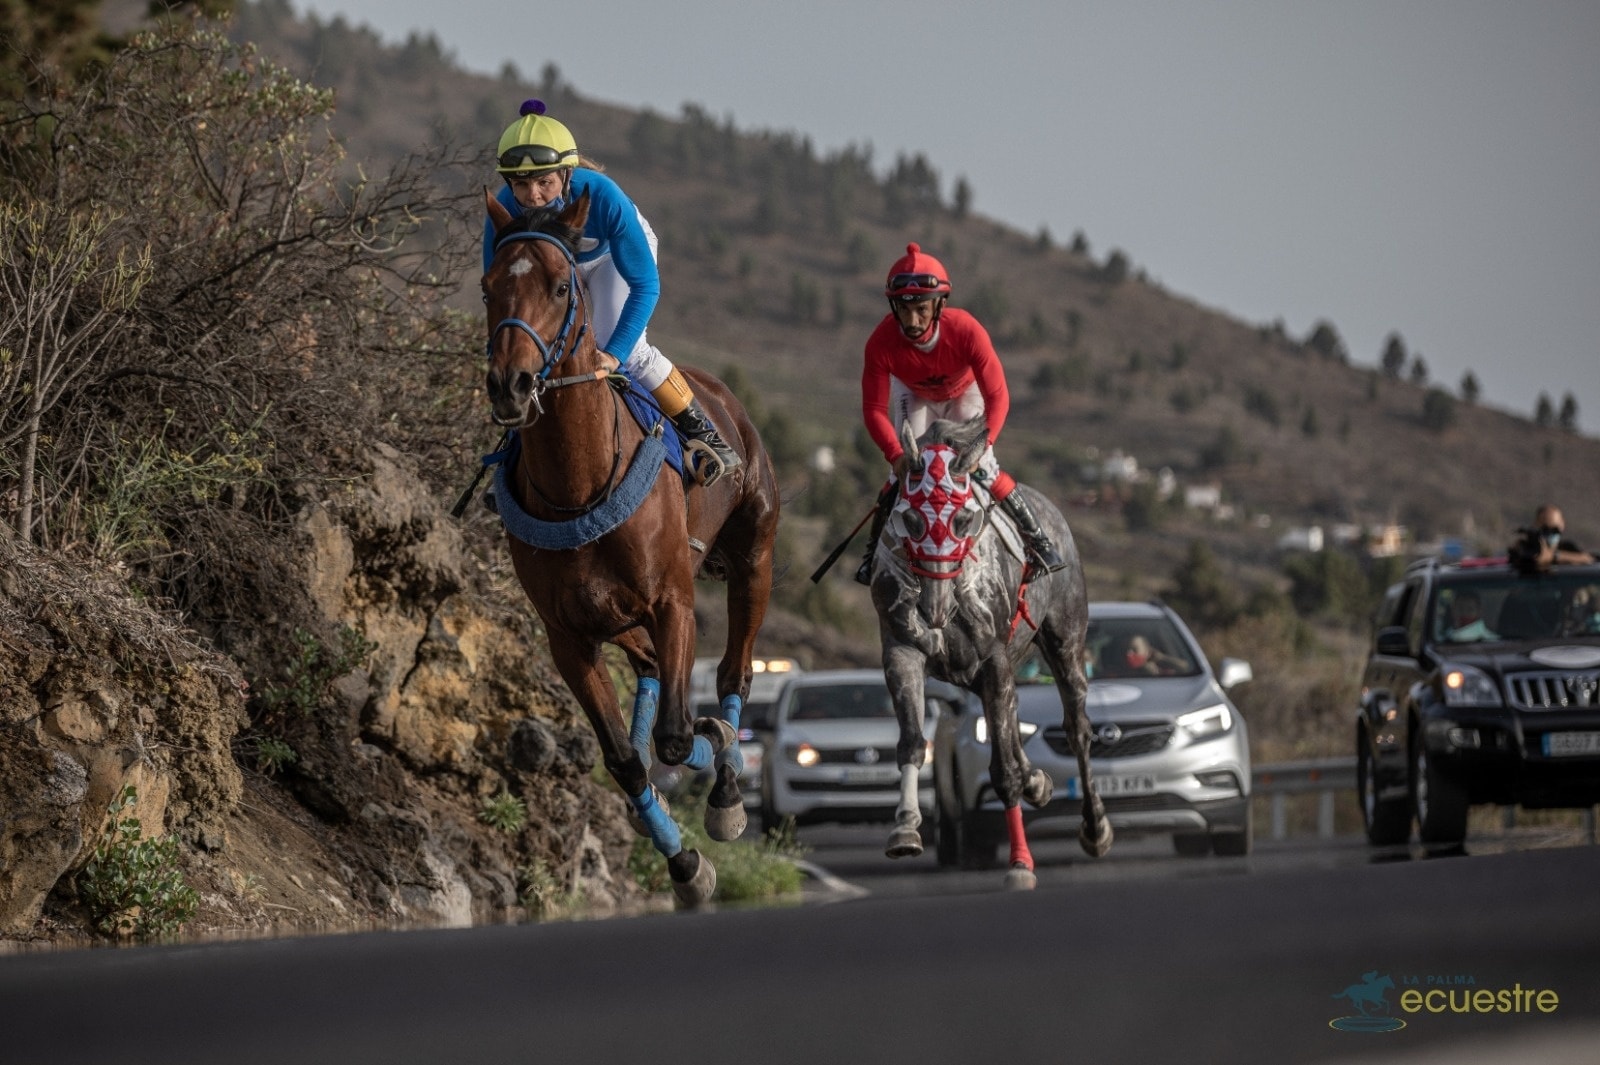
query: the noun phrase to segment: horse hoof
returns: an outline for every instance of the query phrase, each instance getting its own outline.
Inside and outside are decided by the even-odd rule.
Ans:
[[[1091,838],[1088,833],[1088,823],[1084,824],[1080,829],[1079,837],[1081,846],[1085,853],[1094,858],[1102,857],[1110,850],[1113,840],[1113,831],[1109,821],[1102,817],[1100,821],[1100,833],[1095,837]]]
[[[1031,771],[1023,791],[1023,798],[1032,806],[1037,809],[1042,808],[1048,804],[1053,794],[1053,782],[1049,774],[1042,769],[1035,767]]]
[[[899,826],[892,832],[885,850],[886,855],[892,859],[920,856],[924,852],[919,831],[913,827]]]
[[[713,754],[719,753],[734,744],[737,738],[737,734],[733,727],[721,719],[708,717],[699,717],[693,721],[693,734],[704,736],[711,742]]]
[[[630,800],[627,804],[627,817],[629,824],[637,835],[648,838],[650,834],[649,828],[642,819],[633,803]],[[670,817],[671,813],[670,806],[665,796],[655,789],[654,785],[650,785],[655,797],[656,804]]]
[[[696,872],[686,881],[672,881],[672,888],[679,909],[695,909],[710,901],[716,890],[716,874],[714,866],[705,854],[695,851],[698,860]]]
[[[726,808],[707,807],[704,822],[705,831],[714,841],[727,842],[738,839],[744,832],[748,824],[748,817],[742,802]]]
[[[1022,891],[1035,889],[1037,885],[1037,877],[1034,871],[1026,866],[1019,863],[1012,866],[1005,875],[1005,889],[1011,891]]]

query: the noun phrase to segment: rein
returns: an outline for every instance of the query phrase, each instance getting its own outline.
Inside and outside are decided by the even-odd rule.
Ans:
[[[492,358],[495,343],[503,330],[510,328],[520,330],[532,340],[540,352],[542,366],[531,399],[539,415],[545,413],[540,398],[544,390],[604,379],[610,372],[603,369],[590,373],[552,379],[548,377],[560,361],[578,350],[588,329],[587,314],[575,333],[573,329],[581,305],[583,289],[574,254],[562,241],[546,233],[524,231],[509,234],[497,240],[493,248],[496,255],[507,245],[522,240],[541,241],[555,246],[566,260],[569,272],[566,312],[561,327],[552,341],[547,343],[529,323],[520,318],[510,317],[500,320],[492,331],[486,347],[486,357]]]

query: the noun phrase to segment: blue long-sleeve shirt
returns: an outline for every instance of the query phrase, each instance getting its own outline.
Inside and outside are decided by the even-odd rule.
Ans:
[[[588,191],[591,208],[579,243],[578,264],[586,278],[608,260],[630,289],[615,323],[594,322],[590,324],[597,338],[605,338],[603,349],[624,363],[642,336],[660,296],[659,272],[637,207],[613,180],[597,171],[579,167],[571,172],[569,203]],[[485,220],[483,259],[486,273],[493,257],[494,230],[492,222]],[[508,185],[499,191],[497,198],[515,218],[522,212]]]

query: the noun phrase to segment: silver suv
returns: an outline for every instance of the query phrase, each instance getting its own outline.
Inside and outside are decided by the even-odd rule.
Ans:
[[[1225,691],[1253,677],[1248,662],[1224,658],[1215,676],[1193,635],[1173,610],[1160,603],[1091,602],[1085,665],[1090,678],[1087,708],[1091,723],[1091,770],[1113,828],[1123,835],[1171,833],[1176,851],[1184,856],[1246,856],[1252,848],[1251,767],[1246,724]],[[935,738],[936,850],[940,864],[980,867],[993,863],[1005,838],[1003,808],[989,780],[990,748],[986,723],[974,700],[959,714],[940,720]],[[1079,829],[1082,793],[1075,755],[1062,725],[1062,703],[1053,682],[1018,683],[1018,715],[1028,760],[1052,775],[1054,799],[1042,811],[1023,806],[1030,836],[1074,835]]]

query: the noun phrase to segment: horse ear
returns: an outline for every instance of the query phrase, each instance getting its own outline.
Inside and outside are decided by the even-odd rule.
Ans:
[[[493,224],[494,228],[497,232],[512,221],[509,211],[491,193],[486,185],[484,191],[488,215]]]
[[[921,452],[911,427],[909,420],[903,420],[900,426],[900,442],[905,453],[915,459]]]
[[[961,427],[961,434],[970,441],[959,452],[955,467],[955,472],[966,474],[976,469],[988,445],[986,418],[980,414],[964,422]]]
[[[580,232],[585,226],[591,203],[589,190],[585,189],[579,197],[560,214],[560,222]]]

